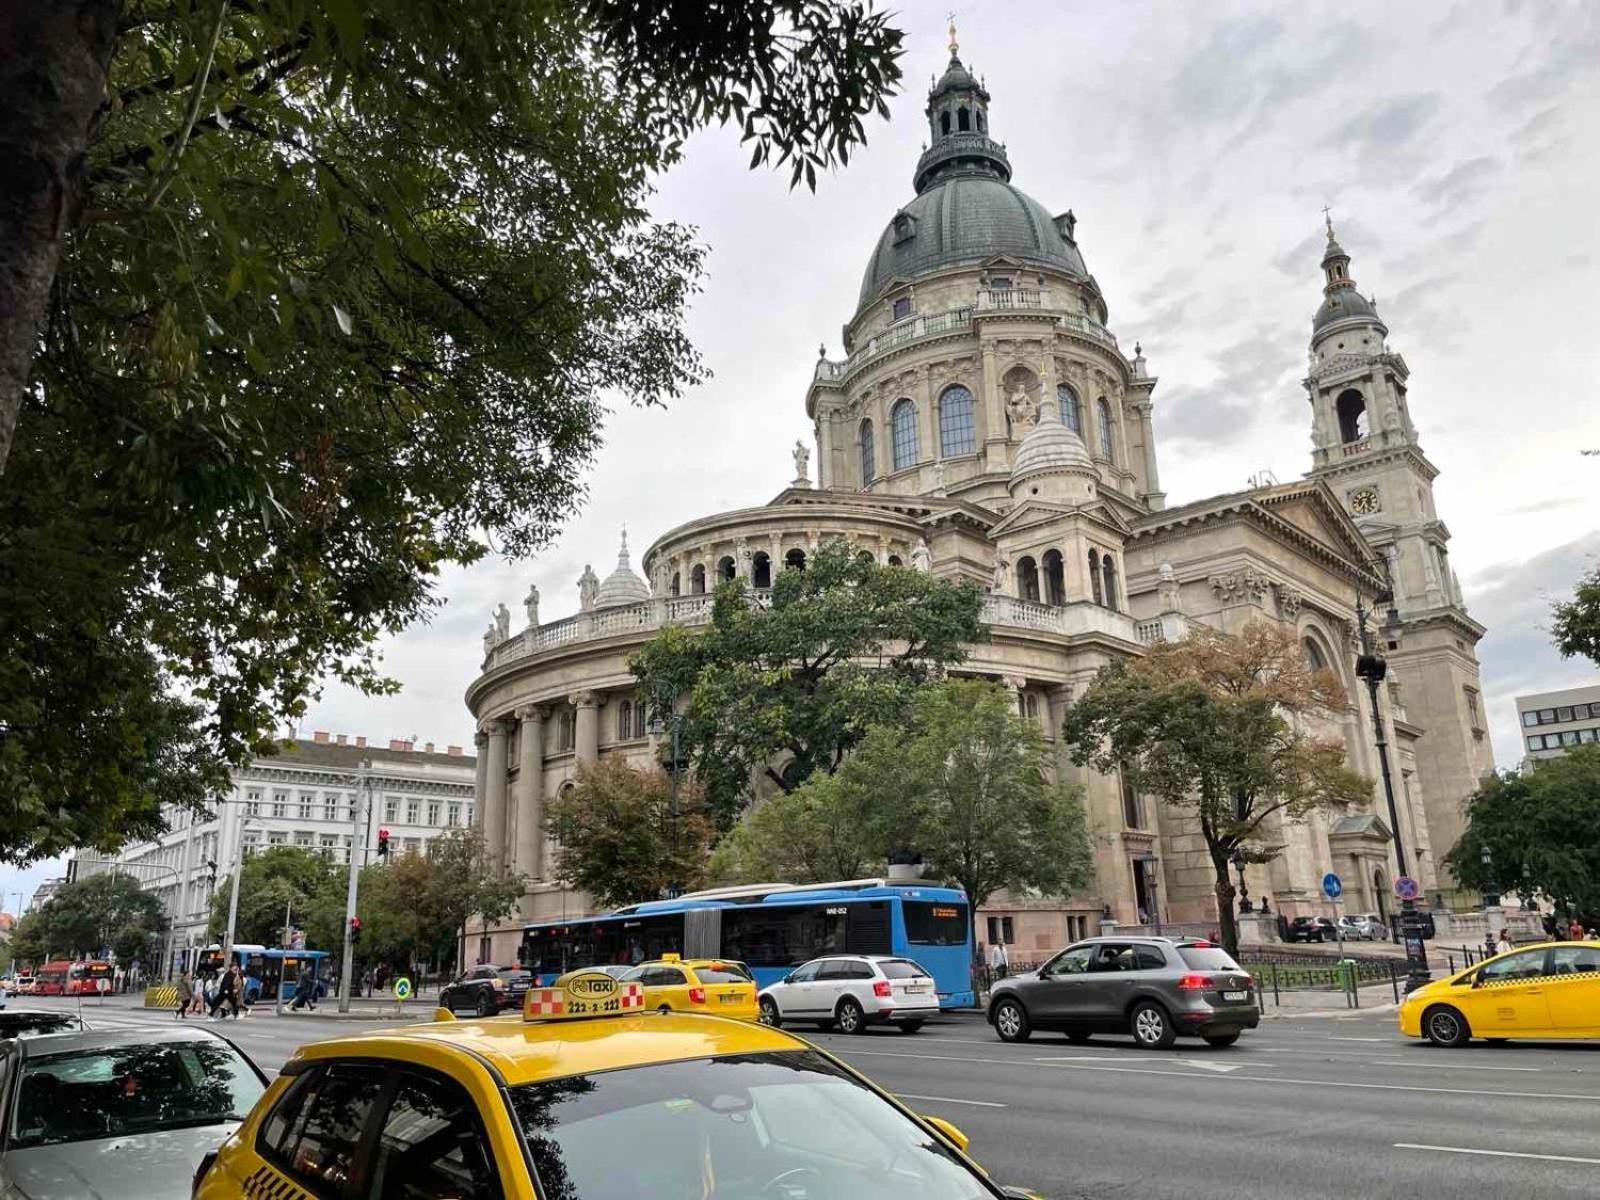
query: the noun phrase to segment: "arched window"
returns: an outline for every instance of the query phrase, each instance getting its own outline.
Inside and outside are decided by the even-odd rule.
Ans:
[[[958,130],[964,132],[970,131],[971,126],[969,110],[964,106],[958,109]]]
[[[1336,401],[1336,413],[1340,429],[1341,440],[1346,443],[1358,441],[1367,436],[1368,428],[1365,400],[1361,393],[1354,389],[1349,389],[1339,395]]]
[[[1057,389],[1058,400],[1061,421],[1068,428],[1081,437],[1083,432],[1081,407],[1079,399],[1071,387],[1062,383]]]
[[[630,740],[633,736],[633,703],[627,699],[621,699],[617,706],[617,740]]]
[[[972,393],[964,386],[954,385],[945,390],[940,397],[939,415],[941,456],[946,457],[974,453],[976,449]]]
[[[771,588],[771,558],[764,550],[754,554],[752,562],[752,587],[759,589]]]
[[[1037,602],[1040,597],[1039,582],[1036,561],[1030,556],[1026,556],[1018,560],[1016,567],[1017,584],[1019,597],[1024,600]]]
[[[950,133],[950,113],[946,111],[940,114],[940,129],[942,134],[947,135]]]
[[[787,552],[785,556],[785,569],[792,570],[804,571],[806,566],[806,553],[803,549],[796,547]]]
[[[1101,456],[1108,460],[1114,460],[1115,456],[1110,405],[1105,397],[1100,397],[1097,402],[1097,417]]]
[[[704,594],[706,590],[706,573],[704,564],[696,564],[693,568],[691,574],[691,594],[697,595]]]
[[[1094,603],[1103,604],[1102,578],[1100,566],[1100,557],[1098,551],[1091,548],[1088,554],[1088,573],[1090,578]]]
[[[978,110],[975,114],[976,126],[979,132],[983,132],[985,128],[985,120],[982,110]]]
[[[870,485],[876,473],[874,438],[873,426],[871,420],[863,420],[859,429],[861,482],[863,487]]]
[[[572,751],[575,746],[575,710],[569,706],[563,706],[558,716],[556,724],[556,749],[558,753]]]
[[[1326,656],[1314,638],[1307,636],[1302,641],[1303,660],[1307,668],[1314,671],[1329,669],[1329,664]]]
[[[735,559],[731,556],[722,556],[717,565],[717,578],[722,581],[733,580],[737,575]]]
[[[1119,609],[1118,596],[1117,574],[1114,559],[1108,551],[1102,558],[1102,567],[1104,602],[1107,607],[1115,610]]]
[[[890,555],[887,560],[887,565],[894,567],[899,567],[903,565],[902,559],[897,555]]]
[[[1044,572],[1044,594],[1046,603],[1059,606],[1065,603],[1064,561],[1061,553],[1055,549],[1045,552],[1042,560]]]
[[[670,595],[675,597],[681,595],[681,573],[676,571],[672,575],[669,589]]]
[[[891,428],[893,469],[898,470],[915,465],[917,461],[917,417],[915,404],[910,399],[902,399],[896,403],[891,411]]]

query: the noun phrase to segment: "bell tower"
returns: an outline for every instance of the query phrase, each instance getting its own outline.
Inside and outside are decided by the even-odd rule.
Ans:
[[[1391,348],[1375,300],[1360,294],[1350,273],[1350,257],[1337,240],[1330,218],[1322,263],[1324,298],[1313,320],[1308,377],[1304,381],[1312,411],[1313,477],[1325,483],[1353,518],[1386,568],[1393,592],[1391,620],[1377,633],[1390,664],[1393,688],[1409,719],[1427,731],[1418,741],[1417,778],[1396,779],[1396,788],[1422,793],[1434,853],[1440,860],[1457,842],[1465,825],[1463,803],[1484,773],[1493,769],[1475,648],[1485,629],[1467,614],[1465,600],[1448,558],[1449,531],[1436,510],[1432,485],[1439,473],[1423,452],[1408,402],[1409,368]],[[1442,883],[1450,878],[1441,863],[1436,863]]]

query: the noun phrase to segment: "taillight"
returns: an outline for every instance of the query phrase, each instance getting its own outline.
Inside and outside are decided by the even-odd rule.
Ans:
[[[1205,990],[1215,986],[1211,977],[1199,974],[1186,974],[1179,980],[1177,985],[1180,990]]]
[[[891,984],[886,980],[879,980],[874,982],[873,990],[876,997],[884,998],[891,996]]]
[[[505,986],[504,980],[498,977],[491,978],[491,983],[494,990],[500,991],[504,990]]]
[[[688,992],[689,1000],[695,1004],[702,1004],[706,1003],[707,994],[703,987],[691,987]]]

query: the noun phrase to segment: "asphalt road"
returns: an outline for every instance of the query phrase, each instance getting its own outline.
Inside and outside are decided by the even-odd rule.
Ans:
[[[1002,1045],[981,1018],[945,1018],[912,1036],[880,1029],[856,1037],[818,1033],[814,1038],[926,1113],[946,1118],[970,1136],[972,1153],[1002,1182],[1030,1186],[1053,1200],[1125,1197],[1244,1198],[1593,1196],[1600,1182],[1600,1043],[1479,1045],[1447,1052],[1399,1038],[1391,1012],[1347,1017],[1270,1020],[1226,1050],[1182,1042],[1170,1052],[1140,1052],[1127,1038],[1099,1037],[1081,1046],[1049,1033],[1021,1045]],[[314,1015],[263,1016],[216,1024],[271,1074],[300,1043],[377,1026]],[[86,1004],[83,1015],[98,1027],[172,1024],[171,1013],[144,1012],[113,1001],[100,1011]]]

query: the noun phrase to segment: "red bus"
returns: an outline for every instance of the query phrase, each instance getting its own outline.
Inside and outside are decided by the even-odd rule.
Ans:
[[[110,962],[81,960],[74,961],[58,960],[42,964],[35,973],[36,983],[34,995],[93,995],[101,991],[101,980],[105,981],[104,990],[110,991],[113,985],[114,969]]]

